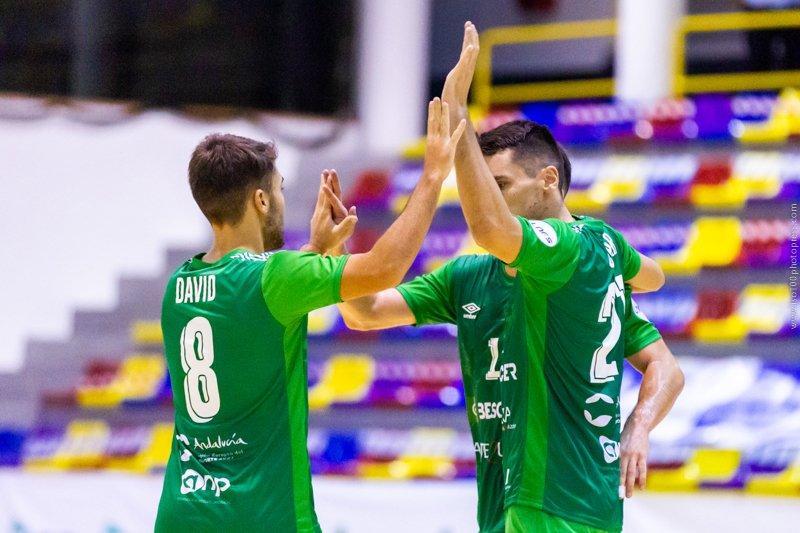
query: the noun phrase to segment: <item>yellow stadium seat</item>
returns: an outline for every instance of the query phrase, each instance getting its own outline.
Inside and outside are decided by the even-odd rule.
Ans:
[[[450,479],[455,476],[456,470],[451,451],[456,438],[456,430],[437,428],[417,428],[412,433],[405,450],[400,457],[389,465],[389,473],[391,477],[399,479],[418,478],[435,478]]]
[[[51,466],[56,469],[75,469],[98,468],[104,463],[104,453],[110,434],[110,430],[106,422],[94,420],[77,420],[70,423],[66,428],[65,437],[61,445],[51,459]]]
[[[358,402],[366,396],[374,379],[375,362],[368,354],[341,354],[332,356],[326,365],[323,375],[317,384],[309,390],[309,409],[323,409],[329,407],[333,402],[350,403]]]
[[[751,284],[744,289],[740,297],[740,305],[737,313],[742,319],[750,332],[762,334],[773,334],[778,333],[789,319],[791,294],[789,286],[785,284]]]
[[[596,212],[605,210],[608,206],[611,198],[610,193],[607,188],[602,191],[595,190],[593,187],[583,190],[571,190],[565,200],[567,207],[571,210],[578,212]]]
[[[121,400],[143,400],[151,398],[157,394],[166,374],[166,366],[164,358],[161,354],[136,354],[126,358],[121,367],[119,374],[112,387],[118,387]]]
[[[760,473],[750,474],[745,486],[745,491],[755,494],[775,496],[800,496],[800,457],[798,457],[788,468],[781,472],[777,473]]]
[[[372,461],[363,461],[358,463],[356,470],[357,475],[360,477],[370,479],[392,479],[393,477],[390,471],[392,462]]]
[[[690,189],[689,199],[692,204],[696,206],[711,209],[737,209],[742,207],[746,204],[748,190],[743,181],[730,179],[718,185],[704,184],[693,184]]]
[[[85,408],[112,408],[118,406],[123,399],[122,392],[118,385],[119,370],[110,382],[102,384],[83,384],[78,387],[76,391],[76,399],[78,404]]]
[[[724,449],[697,449],[686,463],[679,468],[671,469],[653,469],[648,472],[647,489],[657,491],[692,491],[697,489],[702,482],[723,483],[731,479],[737,473],[741,460],[741,454],[740,450]]]
[[[620,201],[625,202],[631,202],[640,200],[645,190],[646,163],[647,159],[643,156],[611,156],[601,168],[598,178],[597,187],[604,187],[608,190],[602,193],[610,198],[612,202]]]
[[[334,328],[340,316],[336,305],[316,309],[310,312],[308,316],[308,333],[311,335],[322,335],[331,332]]]
[[[768,120],[755,124],[744,124],[739,140],[744,143],[767,143],[786,142],[789,136],[800,134],[800,94],[795,88],[786,88],[780,94]]]
[[[174,428],[172,423],[158,423],[153,426],[152,434],[149,444],[135,456],[133,463],[133,469],[139,472],[146,472],[156,470],[161,470],[166,467],[172,447],[172,440],[174,437]]]
[[[786,142],[790,134],[790,121],[788,116],[782,115],[770,117],[767,121],[752,124],[744,123],[739,136],[740,143],[781,143]]]
[[[735,217],[702,217],[697,219],[693,225],[698,231],[692,233],[693,240],[689,243],[689,252],[691,256],[696,257],[698,262],[703,266],[717,267],[730,265],[737,259],[741,251],[742,242],[741,221]]]
[[[686,464],[678,468],[664,469],[649,469],[647,475],[647,490],[656,491],[679,491],[684,492],[697,490],[699,483],[699,468],[697,464],[688,461]]]
[[[706,343],[741,343],[746,339],[748,332],[748,328],[743,319],[735,313],[734,315],[718,319],[697,319],[691,325],[691,332],[692,336],[696,341]]]
[[[772,199],[778,195],[782,187],[781,174],[782,154],[778,152],[744,152],[737,157],[732,172],[730,183],[741,184],[748,199]]]
[[[736,217],[701,217],[694,222],[684,245],[680,250],[667,254],[653,254],[655,258],[667,274],[680,275],[691,275],[697,273],[702,267],[715,267],[731,265],[738,257],[741,251],[742,243],[741,222]]]
[[[141,345],[162,344],[163,338],[160,322],[158,321],[147,321],[141,320],[133,323],[131,327],[131,337],[134,343]]]

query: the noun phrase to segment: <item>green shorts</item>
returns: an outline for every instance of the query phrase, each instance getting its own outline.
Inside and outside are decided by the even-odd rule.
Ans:
[[[513,505],[506,510],[505,517],[505,533],[610,533],[608,531],[568,520],[531,507],[517,505]]]

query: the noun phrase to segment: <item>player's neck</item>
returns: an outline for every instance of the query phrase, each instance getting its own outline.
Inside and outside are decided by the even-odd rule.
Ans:
[[[265,247],[262,233],[259,227],[255,226],[250,229],[247,224],[241,224],[236,226],[227,225],[219,226],[212,226],[214,236],[211,247],[202,259],[206,262],[215,262],[232,251],[238,249],[245,249],[255,253],[261,253],[265,251]]]
[[[558,215],[554,218],[567,222],[572,222],[576,220],[567,208],[565,204],[562,203],[559,210]]]

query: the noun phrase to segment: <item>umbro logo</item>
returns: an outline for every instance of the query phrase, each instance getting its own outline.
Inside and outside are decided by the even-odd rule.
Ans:
[[[462,309],[467,312],[462,317],[473,320],[477,318],[477,313],[482,309],[474,303],[469,303],[462,306]]]

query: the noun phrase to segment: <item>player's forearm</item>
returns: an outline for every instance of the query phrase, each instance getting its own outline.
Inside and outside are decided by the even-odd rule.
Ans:
[[[371,273],[368,283],[372,286],[370,292],[375,292],[398,285],[406,274],[418,252],[429,229],[436,209],[442,182],[442,178],[423,173],[404,210],[390,227],[364,257],[364,270]]]
[[[665,284],[665,276],[662,268],[656,261],[640,253],[641,265],[639,272],[631,279],[627,281],[634,293],[641,293],[657,291]]]
[[[374,329],[381,329],[373,324],[371,319],[374,315],[374,310],[377,299],[377,295],[373,294],[339,303],[338,306],[339,310],[348,328],[359,331],[366,331]]]
[[[473,238],[481,246],[492,252],[498,240],[508,235],[508,230],[519,225],[511,214],[493,177],[485,161],[472,125],[468,120],[466,130],[456,149],[455,167],[459,196],[463,212]]]
[[[626,422],[626,426],[630,424],[645,431],[649,432],[661,422],[673,406],[684,385],[684,376],[674,357],[667,360],[656,360],[649,363],[644,371],[637,404]]]

